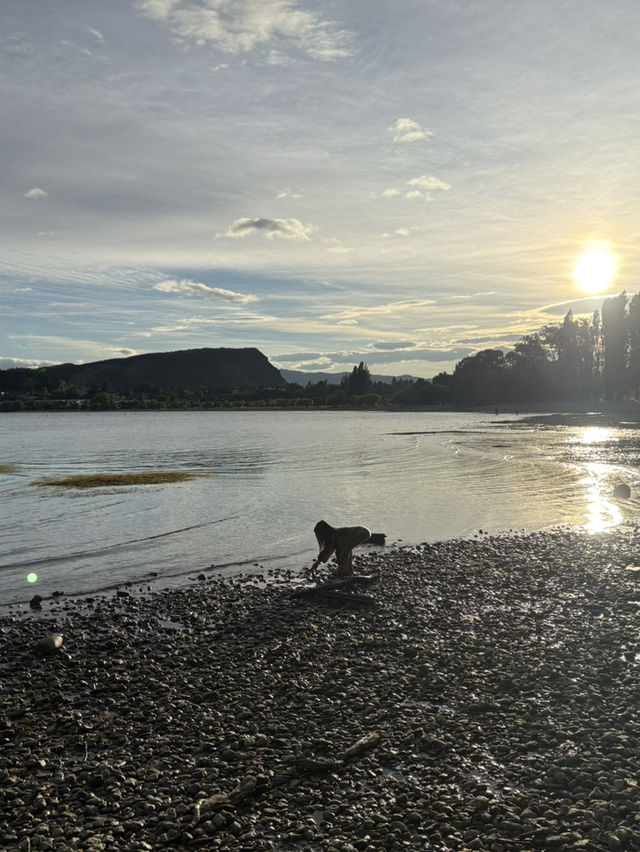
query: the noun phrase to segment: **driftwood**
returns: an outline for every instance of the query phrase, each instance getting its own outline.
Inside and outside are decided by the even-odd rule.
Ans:
[[[295,766],[301,770],[313,773],[320,772],[332,771],[343,767],[356,757],[378,744],[381,739],[381,734],[376,731],[365,735],[336,758],[313,758],[307,757],[295,758],[290,761],[291,765]]]
[[[226,808],[232,808],[245,799],[263,790],[267,785],[267,779],[263,776],[257,776],[249,775],[240,781],[237,786],[227,793],[217,793],[205,799],[198,801],[194,806],[193,818],[187,828],[191,829],[195,827],[207,813],[213,812]],[[304,772],[313,773],[328,772],[343,768],[352,760],[364,752],[374,747],[380,742],[382,737],[379,732],[375,731],[364,736],[335,758],[317,758],[307,757],[295,758],[289,761],[290,765]]]
[[[249,775],[242,779],[236,787],[227,793],[218,793],[196,803],[194,807],[194,815],[190,825],[191,828],[196,826],[200,821],[203,815],[208,812],[217,811],[223,808],[229,807],[233,807],[246,798],[250,796],[260,789],[262,785],[259,779],[254,776]]]
[[[363,584],[368,585],[380,580],[380,572],[375,572],[370,574],[356,574],[340,577],[329,578],[315,587],[316,588],[339,589],[350,588],[356,585]]]
[[[302,757],[291,759],[290,764],[303,771],[311,773],[316,773],[332,771],[341,767],[345,764],[341,759],[319,758]]]
[[[372,596],[349,592],[316,587],[297,592],[295,596],[309,598],[317,598],[321,600],[338,604],[342,604],[368,606],[375,604],[375,600]]]
[[[381,740],[381,733],[374,731],[364,736],[346,750],[342,755],[342,759],[345,763],[360,755],[362,753],[377,745]]]
[[[353,586],[360,584],[370,584],[376,582],[381,575],[377,572],[369,575],[352,575],[344,577],[329,579],[316,585],[297,590],[292,593],[293,597],[315,598],[340,604],[362,605],[369,606],[375,604],[375,599],[370,596],[350,591]]]

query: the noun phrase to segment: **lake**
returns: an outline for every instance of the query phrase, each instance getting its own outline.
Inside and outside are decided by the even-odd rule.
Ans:
[[[298,572],[311,564],[317,552],[313,527],[321,517],[336,526],[360,524],[387,535],[387,543],[413,544],[513,530],[538,530],[562,524],[598,531],[640,518],[638,431],[630,425],[545,428],[512,416],[444,412],[268,411],[19,413],[0,416],[0,466],[8,466],[0,476],[0,603],[28,600],[36,592],[45,596],[59,590],[71,595],[144,579],[166,585],[184,582],[214,565],[222,573],[283,568]],[[160,471],[194,472],[195,478],[179,483],[82,490],[34,485],[39,479],[78,474]],[[631,499],[614,500],[613,487],[620,481],[631,485]]]

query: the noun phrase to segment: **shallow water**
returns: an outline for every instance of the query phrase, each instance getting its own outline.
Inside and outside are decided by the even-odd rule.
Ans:
[[[241,565],[303,569],[316,554],[313,526],[321,517],[336,525],[363,524],[387,535],[387,543],[413,544],[489,532],[542,529],[558,524],[583,525],[595,532],[640,517],[640,444],[634,427],[532,427],[505,416],[448,413],[199,411],[193,412],[25,413],[0,416],[0,465],[18,466],[0,475],[0,603],[29,599],[35,593],[89,591],[155,574],[166,582],[179,582],[212,565],[228,573]],[[79,490],[35,486],[37,480],[65,475],[178,469],[198,474],[193,480],[165,485]],[[632,499],[616,501],[611,494],[617,481],[631,486]]]

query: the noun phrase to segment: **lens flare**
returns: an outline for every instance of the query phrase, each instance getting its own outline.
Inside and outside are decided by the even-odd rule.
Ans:
[[[37,573],[33,572],[32,572],[27,575],[27,582],[31,584],[36,583],[38,579],[38,577]]]

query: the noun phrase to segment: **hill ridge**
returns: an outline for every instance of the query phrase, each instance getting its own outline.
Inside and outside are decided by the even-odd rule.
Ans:
[[[214,389],[261,387],[281,387],[287,384],[280,373],[257,348],[202,347],[203,348],[147,353],[80,364],[67,363],[44,368],[57,376],[61,381],[87,388],[93,385],[106,385],[110,391],[131,391],[145,385],[164,390],[194,390],[204,387]]]

